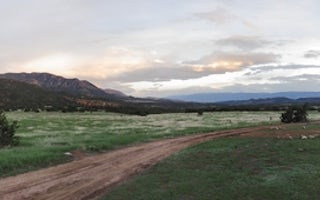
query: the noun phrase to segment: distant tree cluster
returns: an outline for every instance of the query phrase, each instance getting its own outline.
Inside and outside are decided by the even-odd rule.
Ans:
[[[0,148],[2,148],[6,146],[13,146],[18,144],[19,143],[19,139],[16,135],[15,137],[15,132],[18,126],[17,125],[17,121],[13,121],[12,123],[9,123],[4,112],[2,111],[0,111]]]
[[[286,123],[306,122],[307,120],[307,113],[308,105],[306,104],[302,105],[304,106],[296,107],[290,107],[283,113],[282,113],[280,118],[281,120],[281,122]]]

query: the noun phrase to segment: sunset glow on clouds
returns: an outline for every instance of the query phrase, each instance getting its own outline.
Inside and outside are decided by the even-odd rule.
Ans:
[[[0,73],[11,72],[47,72],[71,78],[86,79],[103,88],[114,88],[131,95],[142,96],[164,96],[181,93],[208,92],[246,92],[257,91],[268,92],[302,90],[319,91],[317,86],[320,82],[320,2],[316,0],[285,0],[281,1],[271,0],[254,1],[226,0],[183,0],[171,1],[139,0],[135,1],[123,0],[116,1],[54,0],[41,1],[37,0],[16,0],[8,1],[0,0],[0,23],[2,27],[0,33]]]

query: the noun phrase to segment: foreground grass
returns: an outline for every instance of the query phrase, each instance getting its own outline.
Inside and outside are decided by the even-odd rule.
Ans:
[[[134,199],[144,200],[171,199],[192,199],[196,200],[229,199],[261,199],[265,200],[270,199],[289,200],[320,199],[320,159],[319,155],[320,149],[320,139],[308,140],[303,140],[297,139],[291,140],[279,139],[227,138],[229,139],[220,139],[195,146],[176,154],[161,162],[145,173],[124,184],[110,192],[105,198],[107,200],[118,199],[116,200]]]
[[[17,131],[17,135],[22,138],[20,146],[4,149],[0,149],[0,177],[3,177],[60,163],[66,162],[71,159],[63,153],[78,150],[88,152],[96,152],[109,150],[135,143],[148,141],[161,138],[173,137],[181,135],[215,131],[219,130],[259,125],[264,124],[278,123],[280,114],[276,112],[226,112],[204,113],[201,117],[194,113],[164,114],[160,115],[150,115],[146,117],[101,112],[87,113],[34,113],[14,112],[6,114],[10,120],[17,120],[20,127]],[[313,120],[319,118],[319,114],[315,112],[311,117]]]

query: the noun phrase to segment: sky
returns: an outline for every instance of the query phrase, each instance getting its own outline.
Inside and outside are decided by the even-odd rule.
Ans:
[[[102,88],[112,88],[134,96],[166,97],[171,95],[212,92],[270,92],[293,91],[319,91],[320,75],[320,0],[314,0],[184,0],[35,0],[0,0],[0,73],[15,72],[46,72],[66,77],[87,80]]]

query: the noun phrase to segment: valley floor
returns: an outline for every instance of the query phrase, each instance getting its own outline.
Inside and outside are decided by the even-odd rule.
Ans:
[[[303,131],[303,125],[299,124],[297,128],[290,125],[279,125],[263,126],[252,128],[246,128],[223,131],[219,131],[211,133],[185,136],[169,139],[160,140],[143,144],[136,145],[102,154],[93,156],[88,156],[72,162],[48,168],[11,177],[0,179],[0,196],[4,199],[8,200],[29,199],[64,200],[99,199],[114,186],[141,172],[172,154],[190,146],[217,138],[236,136],[248,137],[259,136],[265,137],[269,136],[281,139],[280,135],[288,139],[292,139],[296,137],[301,137],[302,134],[307,136],[308,134],[316,137],[320,133],[318,128],[307,131]],[[314,122],[307,126],[311,126],[319,127],[319,123]],[[288,135],[297,131],[300,133]]]

